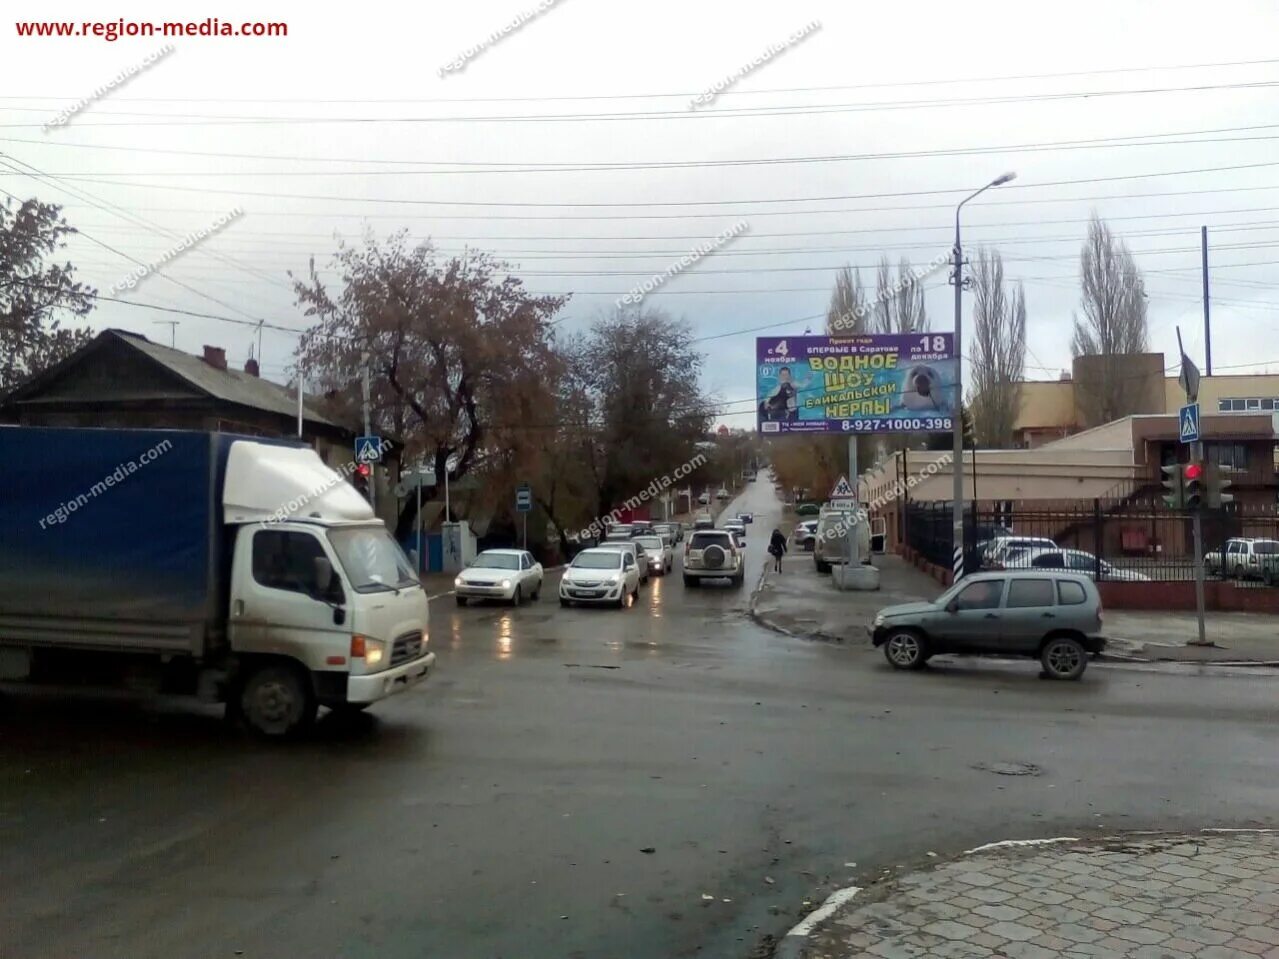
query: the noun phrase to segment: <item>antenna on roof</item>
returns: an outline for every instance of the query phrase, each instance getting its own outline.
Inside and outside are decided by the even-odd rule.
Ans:
[[[180,321],[174,320],[159,320],[152,323],[162,325],[169,325],[171,328],[171,348],[176,348],[175,342],[176,340],[176,327]]]

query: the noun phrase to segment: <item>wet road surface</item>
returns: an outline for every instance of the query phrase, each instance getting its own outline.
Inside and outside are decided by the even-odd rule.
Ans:
[[[1094,667],[1078,685],[1039,682],[1035,664],[968,661],[915,674],[893,673],[875,653],[784,638],[752,624],[745,610],[778,509],[762,478],[738,505],[753,509],[746,589],[711,585],[685,590],[678,574],[654,580],[631,610],[560,609],[551,588],[530,606],[456,608],[449,595],[432,602],[432,642],[440,667],[429,688],[379,705],[356,722],[323,721],[310,741],[282,747],[255,743],[225,727],[214,708],[96,696],[67,701],[25,690],[10,696],[0,718],[0,955],[7,957],[298,957],[493,959],[749,956],[765,936],[783,934],[809,898],[820,900],[831,887],[991,840],[1121,829],[1274,824],[1279,805],[1275,688],[1269,672],[1198,675],[1128,667]]]

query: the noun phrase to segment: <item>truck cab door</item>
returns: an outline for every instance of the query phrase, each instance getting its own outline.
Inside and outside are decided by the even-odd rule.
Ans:
[[[235,546],[229,619],[229,639],[234,652],[283,655],[296,660],[312,671],[347,671],[351,632],[350,625],[334,621],[346,619],[344,608],[346,598],[337,560],[317,533],[307,529],[249,526],[241,530]],[[326,559],[334,571],[328,593],[320,592],[316,559]]]

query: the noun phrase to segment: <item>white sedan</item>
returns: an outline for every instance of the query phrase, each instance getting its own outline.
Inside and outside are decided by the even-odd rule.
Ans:
[[[543,579],[543,567],[527,551],[514,549],[494,549],[481,552],[455,579],[455,593],[458,606],[465,606],[468,599],[499,599],[517,606],[526,598],[538,600]]]
[[[644,547],[650,574],[663,575],[672,570],[673,562],[673,548],[662,536],[654,535],[650,536],[638,536],[634,539]]]
[[[625,607],[628,597],[633,603],[639,599],[639,573],[633,552],[604,548],[592,548],[580,552],[565,570],[560,582],[559,597],[561,606],[570,606],[576,603],[603,603]]]

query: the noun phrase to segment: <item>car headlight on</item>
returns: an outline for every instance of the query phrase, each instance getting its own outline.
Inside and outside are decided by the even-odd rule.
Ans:
[[[455,587],[461,587],[466,585],[466,581],[460,576],[455,578]]]
[[[508,579],[501,580],[501,587],[504,589],[510,588],[512,582]]]

